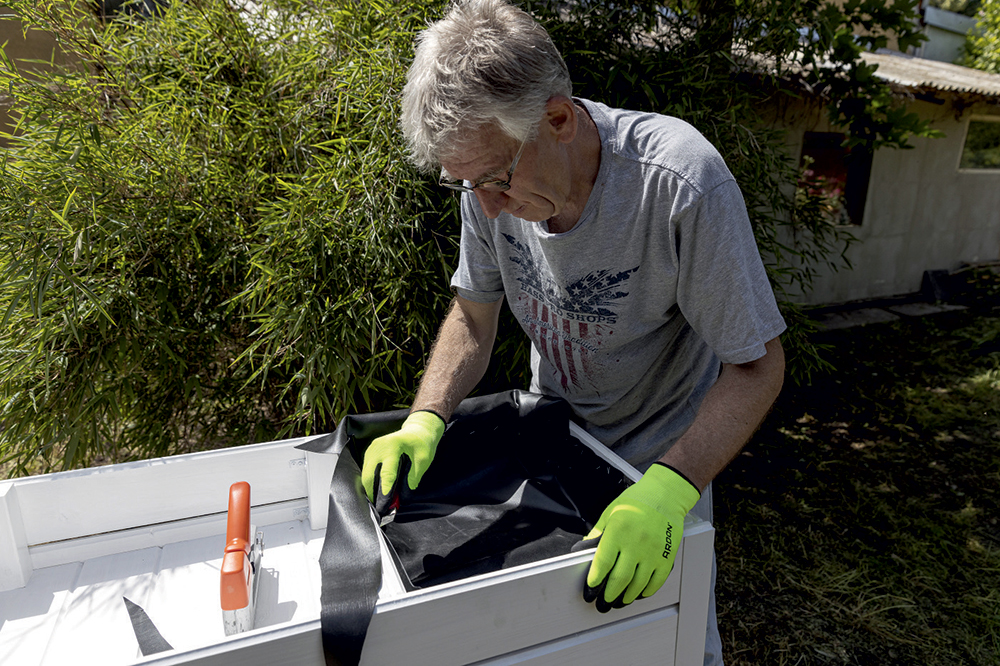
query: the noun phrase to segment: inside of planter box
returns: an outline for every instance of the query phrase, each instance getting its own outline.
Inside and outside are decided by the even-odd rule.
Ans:
[[[440,443],[434,461],[415,491],[404,487],[395,510],[382,509],[381,526],[409,589],[423,588],[567,554],[591,529],[606,506],[630,484],[625,475],[568,432],[570,413],[564,402],[539,400],[526,407],[522,402],[504,397],[454,417]],[[367,442],[358,442],[352,448],[357,460],[362,460]]]

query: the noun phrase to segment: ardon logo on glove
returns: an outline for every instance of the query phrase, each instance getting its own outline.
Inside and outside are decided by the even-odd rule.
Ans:
[[[672,551],[672,525],[668,524],[666,529],[665,538],[665,546],[662,555],[663,559],[669,559],[670,555]]]

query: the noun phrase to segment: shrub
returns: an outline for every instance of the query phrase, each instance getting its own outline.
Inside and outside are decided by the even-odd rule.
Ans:
[[[384,409],[407,397],[443,309],[454,216],[428,212],[448,209],[406,163],[397,124],[397,97],[415,32],[437,6],[419,1],[265,2],[253,12],[215,0],[174,3],[153,21],[122,12],[114,21],[93,15],[86,2],[41,3],[11,2],[23,21],[54,33],[72,65],[63,68],[4,60],[0,80],[15,101],[18,123],[0,177],[0,453],[21,471],[175,452],[190,442],[201,448],[325,430],[348,410]]]
[[[13,473],[176,452],[326,430],[345,413],[408,403],[448,297],[446,287],[458,232],[455,202],[407,166],[397,126],[397,103],[415,33],[442,13],[445,0],[269,0],[237,6],[225,0],[143,1],[139,11],[123,11],[113,21],[92,13],[90,2],[18,0],[9,3],[25,22],[55,34],[70,65],[0,62],[0,83],[15,102],[19,120],[0,167],[0,461],[13,462]],[[743,189],[768,271],[791,326],[784,338],[793,374],[805,378],[820,361],[807,337],[809,321],[784,292],[808,288],[818,262],[835,262],[851,236],[828,222],[829,204],[795,192],[799,171],[785,152],[783,138],[758,113],[775,97],[809,89],[827,103],[832,121],[849,129],[852,144],[866,150],[904,143],[908,133],[928,134],[927,127],[898,108],[859,57],[860,49],[882,47],[893,31],[902,49],[918,40],[910,21],[916,0],[827,2],[705,0],[675,3],[535,0],[520,3],[546,24],[567,60],[579,94],[619,106],[663,112],[689,120],[719,148]],[[494,361],[482,391],[527,385],[527,341],[505,314]]]
[[[977,18],[976,26],[966,37],[962,56],[959,60],[958,64],[992,73],[1000,74],[1000,0],[984,0],[981,4],[975,3],[976,10],[973,15]]]

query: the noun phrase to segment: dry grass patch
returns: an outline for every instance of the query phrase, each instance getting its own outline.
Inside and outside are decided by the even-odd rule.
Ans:
[[[837,369],[817,376],[810,387],[788,389],[754,440],[718,481],[716,518],[720,564],[719,611],[729,664],[829,664],[943,666],[1000,664],[1000,312],[986,300],[965,311],[823,334],[820,341],[832,345],[829,359]]]

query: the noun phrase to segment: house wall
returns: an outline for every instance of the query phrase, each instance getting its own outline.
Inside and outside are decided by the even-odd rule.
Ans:
[[[976,28],[976,19],[959,14],[928,6],[924,10],[924,30],[927,40],[915,50],[914,55],[926,59],[953,63],[963,55],[966,36]]]
[[[35,68],[40,66],[26,61],[31,60],[54,61],[58,64],[64,64],[66,59],[63,53],[57,48],[55,39],[51,34],[37,30],[29,30],[25,36],[21,21],[13,17],[13,10],[4,5],[0,5],[0,42],[7,56],[20,66],[26,68]],[[0,131],[11,132],[16,122],[10,108],[10,99],[0,91]],[[6,142],[0,137],[0,147],[6,147]]]
[[[845,253],[852,267],[835,270],[821,266],[811,293],[795,297],[805,304],[818,305],[911,294],[920,290],[924,271],[941,269],[954,270],[965,264],[1000,260],[1000,170],[972,172],[957,169],[971,116],[1000,116],[1000,105],[978,104],[959,113],[952,105],[913,101],[909,107],[946,136],[935,139],[912,139],[913,150],[882,149],[875,152],[862,224],[849,227],[857,240]],[[786,127],[790,154],[798,160],[805,131],[837,131],[829,127],[823,108],[802,104],[788,108],[781,114],[779,122]]]

